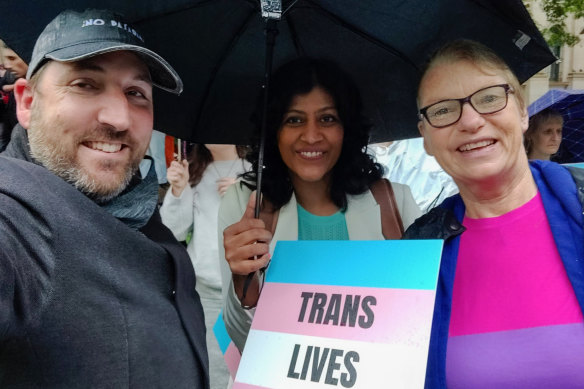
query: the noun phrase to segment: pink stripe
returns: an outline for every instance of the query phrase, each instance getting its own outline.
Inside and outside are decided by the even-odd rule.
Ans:
[[[241,355],[236,347],[232,341],[228,346],[228,347],[224,355],[225,362],[232,378],[235,378],[239,365],[241,359]]]
[[[262,386],[260,386],[247,384],[243,383],[235,382],[233,386],[233,389],[270,389]]]
[[[435,295],[435,291],[376,288],[349,287],[297,284],[267,283],[264,287],[252,325],[252,329],[331,338],[371,341],[386,343],[406,343],[410,345],[425,345],[429,336]],[[333,293],[342,295],[339,312],[341,318],[346,295],[361,296],[361,301],[366,296],[375,296],[376,304],[370,306],[374,316],[372,325],[368,328],[362,328],[357,321],[353,327],[340,325],[340,317],[336,324],[331,319],[327,324],[323,324],[326,314],[322,318],[321,324],[309,323],[312,298],[308,302],[303,320],[299,321],[303,300],[301,292],[324,293],[330,297]],[[360,306],[357,316],[367,317]],[[323,311],[327,313],[327,305]]]

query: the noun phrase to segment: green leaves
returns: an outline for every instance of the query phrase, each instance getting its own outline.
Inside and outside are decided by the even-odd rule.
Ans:
[[[541,0],[541,6],[546,15],[548,26],[541,30],[546,40],[551,47],[560,47],[564,45],[573,46],[580,42],[580,36],[571,33],[567,30],[566,21],[570,15],[575,19],[584,17],[584,0]]]

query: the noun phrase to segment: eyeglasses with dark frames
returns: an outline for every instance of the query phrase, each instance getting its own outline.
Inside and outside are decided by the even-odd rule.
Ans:
[[[419,120],[426,119],[430,125],[436,128],[443,128],[454,124],[459,121],[462,115],[463,105],[468,102],[475,111],[480,114],[490,114],[498,112],[502,110],[507,106],[509,93],[514,93],[513,88],[507,84],[501,84],[483,88],[464,98],[443,100],[425,107],[419,110]]]

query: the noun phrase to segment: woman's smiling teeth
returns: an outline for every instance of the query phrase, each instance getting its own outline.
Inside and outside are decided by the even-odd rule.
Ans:
[[[495,143],[495,141],[493,140],[485,140],[481,141],[479,141],[479,142],[466,144],[458,148],[459,151],[464,152],[471,151],[480,148],[484,147],[489,146]]]
[[[98,142],[92,141],[94,142],[87,142],[86,144],[89,148],[105,152],[112,153],[120,151],[122,147],[122,143],[112,143]]]
[[[323,152],[321,151],[313,151],[307,152],[308,151],[303,151],[299,153],[304,157],[307,158],[317,158],[323,155]]]

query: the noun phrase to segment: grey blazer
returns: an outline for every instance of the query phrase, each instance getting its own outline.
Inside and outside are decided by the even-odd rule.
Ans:
[[[239,350],[243,350],[256,308],[248,310],[241,308],[240,303],[233,289],[231,273],[225,257],[222,232],[228,226],[240,220],[246,208],[251,191],[247,187],[237,184],[231,186],[223,198],[220,206],[218,223],[219,247],[221,262],[224,304],[223,314],[226,327],[231,338]],[[369,190],[362,194],[348,197],[348,204],[345,216],[350,240],[383,240],[380,208]],[[270,253],[273,254],[277,240],[298,240],[298,223],[297,202],[293,193],[291,200],[280,209],[276,227],[273,238],[270,244]],[[417,218],[421,216],[421,212],[412,195],[408,186],[396,183],[392,183],[396,201],[405,229]]]

